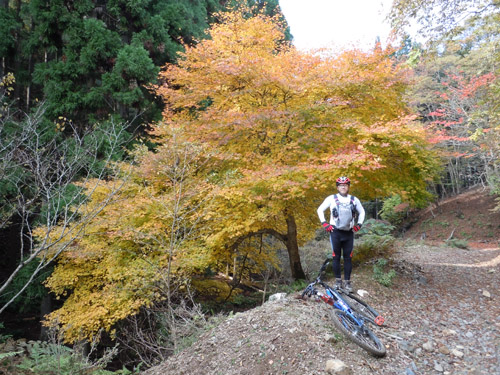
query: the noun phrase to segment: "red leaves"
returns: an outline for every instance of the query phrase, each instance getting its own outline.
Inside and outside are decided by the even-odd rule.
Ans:
[[[465,77],[464,75],[452,74],[447,75],[451,82],[443,82],[443,87],[449,87],[459,98],[463,100],[467,99],[472,98],[477,95],[479,90],[487,86],[496,79],[495,73],[488,73],[479,76]]]
[[[474,76],[462,71],[458,71],[454,73],[450,72],[446,73],[441,83],[442,91],[435,92],[436,98],[434,104],[440,106],[427,114],[429,121],[427,130],[429,134],[429,142],[441,146],[446,149],[456,157],[468,157],[475,154],[471,147],[474,143],[475,139],[471,135],[476,134],[477,130],[487,125],[480,120],[475,113],[480,107],[481,99],[482,101],[487,93],[488,86],[497,78],[495,74],[491,73]],[[453,148],[457,146],[466,147],[459,152]]]
[[[440,108],[441,109],[438,109],[434,111],[429,113],[428,116],[441,117],[446,115],[444,109]]]

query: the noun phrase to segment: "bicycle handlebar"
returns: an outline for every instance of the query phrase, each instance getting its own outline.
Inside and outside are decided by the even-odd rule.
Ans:
[[[328,263],[333,259],[327,258],[323,263],[320,269],[318,276],[316,280],[321,281],[321,275],[325,270]]]
[[[321,279],[321,275],[330,261],[330,260],[332,260],[327,258],[323,263],[321,267],[318,275],[317,278],[306,287],[302,294],[302,299],[306,294],[309,298],[310,296],[318,294],[318,290],[317,290],[313,287],[317,284],[320,284],[325,286],[322,280]]]

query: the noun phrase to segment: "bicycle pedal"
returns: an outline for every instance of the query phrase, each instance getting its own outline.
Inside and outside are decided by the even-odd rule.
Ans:
[[[374,320],[377,325],[382,326],[384,324],[385,320],[382,316],[378,315],[380,316],[377,316]]]

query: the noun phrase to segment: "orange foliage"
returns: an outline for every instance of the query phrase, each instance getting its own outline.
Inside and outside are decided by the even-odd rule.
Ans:
[[[283,32],[275,19],[260,15],[247,19],[239,12],[222,15],[224,22],[209,29],[210,38],[182,52],[178,65],[167,65],[160,76],[162,83],[155,88],[166,104],[163,121],[152,132],[159,144],[154,153],[137,149],[137,165],[113,204],[106,206],[85,230],[85,235],[61,259],[48,285],[58,295],[71,294],[63,307],[48,317],[65,327],[69,340],[92,336],[101,328],[111,330],[114,323],[161,296],[156,288],[163,275],[192,274],[209,266],[214,270],[220,270],[239,256],[251,262],[254,272],[276,264],[271,250],[265,250],[252,242],[257,234],[273,234],[285,241],[296,235],[290,231],[290,217],[295,219],[299,244],[311,237],[318,226],[316,208],[325,196],[332,193],[337,176],[347,174],[354,182],[353,193],[364,199],[390,195],[394,191],[412,201],[422,202],[426,197],[426,179],[431,178],[436,164],[432,154],[427,149],[424,135],[401,99],[407,84],[405,72],[387,57],[389,51],[376,50],[372,52],[348,51],[337,57],[322,57],[303,53],[283,42]]]
[[[303,53],[284,43],[280,25],[262,14],[247,20],[239,12],[226,15],[225,23],[211,27],[209,39],[182,53],[178,65],[167,65],[160,75],[162,82],[155,91],[166,103],[164,115],[165,126],[181,128],[191,142],[203,144],[213,150],[221,162],[214,170],[219,187],[212,192],[208,211],[217,221],[211,224],[207,242],[214,248],[227,248],[239,238],[271,228],[281,233],[286,233],[285,212],[293,212],[299,228],[299,243],[309,238],[316,227],[315,208],[326,195],[332,193],[335,180],[339,174],[348,174],[354,181],[354,193],[365,199],[383,196],[398,191],[409,200],[423,202],[426,198],[426,180],[431,179],[437,165],[426,146],[425,136],[406,107],[402,98],[406,85],[406,72],[387,57],[391,51],[375,50],[371,52],[349,51],[333,58]]]
[[[387,57],[389,51],[376,50],[372,52],[348,51],[337,57],[322,57],[303,53],[280,41],[284,38],[278,25],[271,19],[262,15],[247,20],[238,12],[226,16],[226,23],[214,26],[210,31],[210,39],[202,42],[182,54],[178,65],[167,65],[160,75],[163,82],[155,90],[166,102],[165,121],[172,126],[182,127],[191,141],[204,143],[218,150],[220,157],[236,163],[244,181],[269,182],[276,193],[267,199],[295,199],[288,187],[298,175],[308,174],[308,186],[316,197],[330,190],[336,175],[341,173],[353,176],[354,181],[363,179],[370,183],[365,172],[391,168],[401,169],[401,163],[391,164],[392,157],[382,159],[379,154],[390,156],[386,149],[396,154],[423,143],[422,133],[411,131],[415,125],[402,99],[402,95],[406,86],[405,72]],[[380,190],[371,188],[359,193],[367,198],[380,195]],[[384,187],[405,188],[402,180],[400,186],[387,181]],[[423,177],[415,176],[423,191]],[[408,163],[423,164],[405,157]],[[425,151],[418,156],[426,158]],[[313,185],[320,189],[312,191]]]

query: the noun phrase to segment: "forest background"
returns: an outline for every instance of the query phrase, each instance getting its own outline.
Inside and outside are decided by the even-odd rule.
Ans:
[[[377,43],[370,52],[354,50],[339,54],[298,52],[290,43],[291,37],[277,2],[199,1],[17,1],[0,2],[1,54],[0,117],[0,223],[1,235],[0,311],[6,324],[2,337],[25,335],[10,317],[33,316],[46,324],[37,331],[42,339],[95,349],[122,343],[121,362],[131,368],[141,363],[151,366],[177,350],[190,326],[206,322],[205,313],[217,305],[237,305],[246,291],[258,289],[262,299],[279,274],[285,283],[306,278],[299,249],[317,235],[316,207],[331,192],[338,175],[350,175],[354,190],[374,219],[381,216],[397,227],[403,217],[435,200],[456,194],[471,186],[482,184],[498,195],[500,191],[499,152],[498,1],[480,1],[472,10],[465,1],[449,0],[418,2],[395,0],[390,17],[396,32],[393,46],[383,49]],[[405,32],[408,23],[416,19],[429,41],[425,46],[414,42]],[[92,364],[96,371],[105,365],[98,361]],[[366,253],[377,253],[375,244]]]

